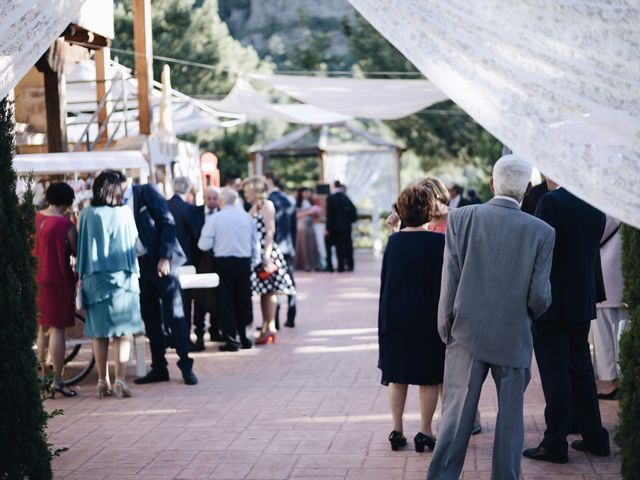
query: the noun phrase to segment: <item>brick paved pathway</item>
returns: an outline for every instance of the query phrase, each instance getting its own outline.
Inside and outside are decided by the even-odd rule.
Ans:
[[[93,397],[95,377],[81,384],[77,398],[50,401],[48,407],[65,408],[65,415],[50,422],[51,440],[58,446],[68,446],[70,450],[54,462],[55,478],[91,480],[133,478],[155,480],[182,479],[423,479],[432,453],[417,454],[411,449],[392,453],[386,440],[390,429],[386,389],[378,382],[376,325],[379,261],[360,253],[355,274],[298,274],[299,306],[298,327],[281,332],[275,345],[234,353],[220,353],[214,344],[207,344],[207,351],[193,356],[200,384],[194,388],[183,385],[175,365],[171,366],[172,382],[140,387],[132,385],[134,398],[120,401],[112,397],[100,401]],[[576,480],[617,479],[619,467],[617,455],[602,460],[571,450],[569,465],[552,465],[523,459],[523,478],[529,480],[557,479]],[[480,404],[484,433],[471,440],[463,477],[470,480],[489,479],[493,433],[496,411],[495,390],[490,380],[486,383]],[[544,427],[542,394],[536,367],[526,398],[526,446],[536,446]],[[417,390],[410,390],[405,427],[407,437],[412,438],[418,427]],[[617,402],[601,402],[605,425],[611,432],[616,421]]]

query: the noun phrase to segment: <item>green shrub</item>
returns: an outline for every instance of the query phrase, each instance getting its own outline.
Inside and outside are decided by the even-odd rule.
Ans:
[[[36,286],[34,278],[35,261],[32,255],[32,235],[34,231],[34,210],[31,192],[27,193],[23,202],[20,206],[15,192],[16,176],[12,166],[14,151],[14,124],[11,104],[5,99],[0,102],[0,243],[2,250],[0,257],[0,479],[8,480],[29,478],[33,480],[50,479],[52,475],[50,462],[52,455],[47,445],[46,428],[47,415],[42,406],[41,391],[36,373],[36,358],[32,348],[36,330]]]
[[[622,231],[622,264],[624,280],[624,301],[628,306],[630,318],[630,325],[622,336],[620,344],[621,384],[620,393],[620,418],[616,436],[616,440],[622,448],[622,474],[624,479],[630,480],[639,478],[640,472],[640,419],[640,231],[624,225]]]

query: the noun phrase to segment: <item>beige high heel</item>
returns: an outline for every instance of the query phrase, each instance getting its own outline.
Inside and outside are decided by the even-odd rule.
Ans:
[[[110,386],[107,382],[106,380],[99,379],[97,385],[96,389],[97,395],[98,398],[101,399],[106,396],[110,396],[111,394],[111,390]]]
[[[131,397],[131,392],[128,386],[124,381],[117,379],[114,386],[113,392],[115,396],[119,399],[127,398]]]

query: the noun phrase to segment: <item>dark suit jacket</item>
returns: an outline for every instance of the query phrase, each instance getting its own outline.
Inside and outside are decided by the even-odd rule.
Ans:
[[[341,192],[337,192],[327,197],[326,228],[330,233],[338,231],[346,231],[350,230],[351,226],[357,219],[357,209],[345,193]]]
[[[166,258],[170,260],[172,270],[185,263],[186,257],[176,237],[175,221],[169,210],[168,203],[153,184],[133,185],[134,216],[139,237],[146,250],[146,254],[141,259],[140,265],[142,273],[155,275],[157,264],[160,258]]]
[[[197,207],[186,202],[178,195],[174,195],[168,202],[169,209],[174,219],[176,227],[176,236],[187,258],[187,264],[192,265],[198,265],[200,257],[200,253],[197,244],[204,221],[204,210],[199,212]]]
[[[275,221],[276,225],[274,240],[279,246],[283,254],[288,255],[293,255],[295,251],[296,214],[296,207],[283,192],[275,190],[269,194],[268,198],[274,205],[276,213]]]
[[[606,221],[605,215],[594,207],[579,199],[563,188],[559,188],[542,196],[535,212],[535,216],[543,220],[556,230],[556,240],[554,249],[552,269],[550,277],[552,290],[552,304],[544,315],[538,320],[543,321],[572,322],[585,322],[596,318],[596,309],[598,276],[601,271],[598,267],[599,261],[599,245],[604,229]]]
[[[546,181],[543,182],[533,187],[529,193],[523,200],[521,208],[522,211],[531,215],[534,215],[538,203],[541,197],[547,193],[548,193],[548,189]]]

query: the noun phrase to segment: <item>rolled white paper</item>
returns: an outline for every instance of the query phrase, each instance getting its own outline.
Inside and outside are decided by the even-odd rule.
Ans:
[[[218,287],[220,282],[218,274],[212,273],[208,273],[204,274],[183,274],[179,275],[179,279],[180,283],[182,289],[211,288]]]

